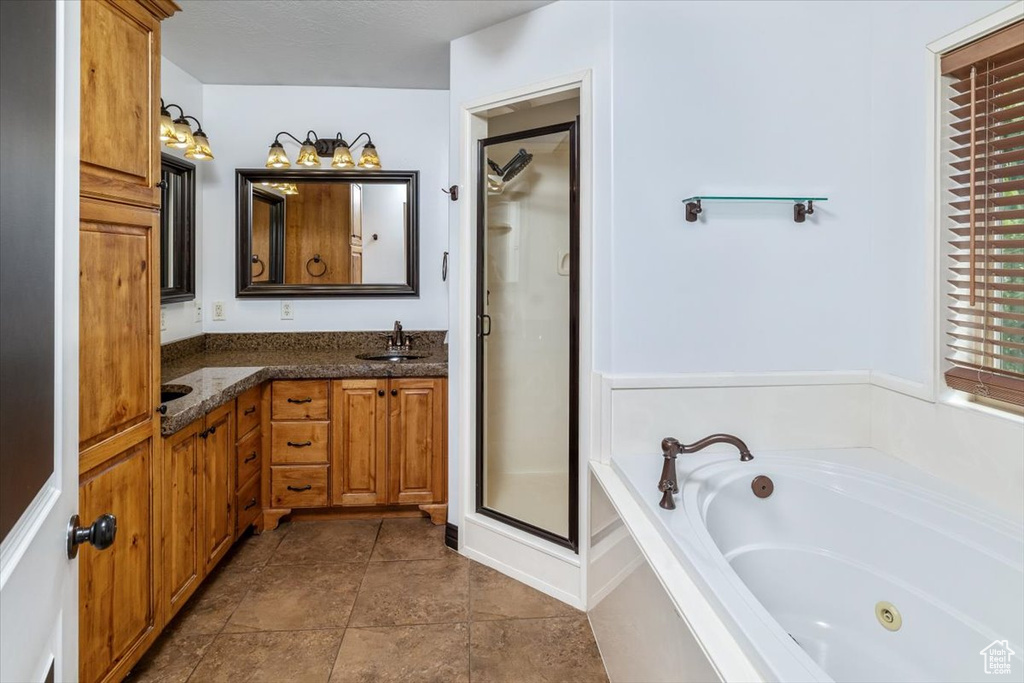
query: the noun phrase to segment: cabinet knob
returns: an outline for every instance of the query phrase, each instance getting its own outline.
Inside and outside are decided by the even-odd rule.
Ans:
[[[385,396],[385,390],[381,389],[382,390],[378,390],[378,396],[382,397]]]
[[[392,389],[390,393],[391,393],[391,396],[397,396],[398,394],[398,390],[396,389]]]
[[[167,407],[166,404],[161,404],[155,411],[162,415],[166,415],[167,411]]]

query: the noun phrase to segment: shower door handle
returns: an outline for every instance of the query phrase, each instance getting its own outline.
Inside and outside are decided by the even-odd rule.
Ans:
[[[485,313],[480,316],[481,325],[480,323],[481,333],[480,333],[482,337],[488,337],[491,333],[491,317]]]

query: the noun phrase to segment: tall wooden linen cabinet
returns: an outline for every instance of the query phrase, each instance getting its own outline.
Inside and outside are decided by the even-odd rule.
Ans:
[[[160,84],[160,23],[179,9],[171,0],[84,0],[81,4],[80,238],[80,392],[79,415],[80,489],[79,513],[85,525],[106,512],[117,517],[116,542],[104,552],[84,545],[79,552],[79,633],[80,681],[120,681],[157,635],[161,608],[158,564],[160,507],[156,495],[160,478],[159,363],[159,266],[160,152],[158,132]]]

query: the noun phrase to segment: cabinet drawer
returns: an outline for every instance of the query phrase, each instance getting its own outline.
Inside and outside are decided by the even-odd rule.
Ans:
[[[274,381],[272,388],[272,420],[328,420],[328,380],[302,380],[300,381]]]
[[[261,386],[256,386],[246,391],[237,398],[236,409],[236,433],[242,438],[260,424],[261,412]]]
[[[271,463],[276,465],[289,464],[327,463],[328,458],[328,446],[329,422],[271,422]]]
[[[328,466],[322,466],[276,466],[271,468],[271,491],[273,508],[281,508],[324,507],[328,502],[327,484]]]
[[[260,431],[254,431],[237,444],[235,453],[236,461],[236,486],[243,487],[254,475],[260,471],[262,443]]]
[[[237,513],[236,536],[239,535],[255,521],[261,511],[260,500],[260,478],[255,477],[236,494],[236,507]]]

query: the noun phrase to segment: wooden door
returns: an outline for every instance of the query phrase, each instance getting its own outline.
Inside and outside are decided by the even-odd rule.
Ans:
[[[389,447],[388,452],[389,474],[388,502],[394,504],[424,504],[444,501],[446,491],[444,421],[445,379],[391,379],[389,383]]]
[[[202,532],[204,570],[207,574],[226,553],[234,540],[234,502],[235,494],[234,471],[234,401],[207,413],[205,424],[205,429],[199,433],[203,441],[202,484],[203,527]]]
[[[79,493],[79,513],[85,525],[105,513],[112,513],[117,519],[117,536],[112,546],[102,552],[89,545],[80,545],[79,560],[80,605],[79,656],[80,680],[90,683],[101,680],[120,680],[132,663],[138,659],[157,633],[154,528],[156,503],[151,482],[160,480],[154,474],[153,439],[147,434],[143,439],[109,458],[99,467],[82,475]]]
[[[167,621],[178,611],[199,585],[205,568],[200,531],[203,515],[199,476],[201,472],[203,448],[199,434],[203,428],[204,420],[200,419],[163,441],[161,498],[162,520],[161,526],[162,588],[164,615]]]
[[[175,12],[175,3],[164,0],[127,1],[123,0],[88,0],[81,3],[81,117],[80,121],[81,173],[81,195],[158,208],[160,197],[155,185],[160,176],[160,153],[158,137],[160,74],[160,20]]]
[[[332,504],[352,506],[383,504],[387,502],[386,472],[387,452],[387,379],[351,379],[332,382],[332,483]]]
[[[83,198],[80,213],[80,300],[79,381],[80,391],[79,426],[80,446],[83,450],[113,436],[137,426],[151,424],[158,401],[158,372],[159,337],[155,323],[159,284],[156,278],[157,265],[155,236],[159,225],[158,211],[131,207]],[[98,463],[88,463],[85,470]]]

